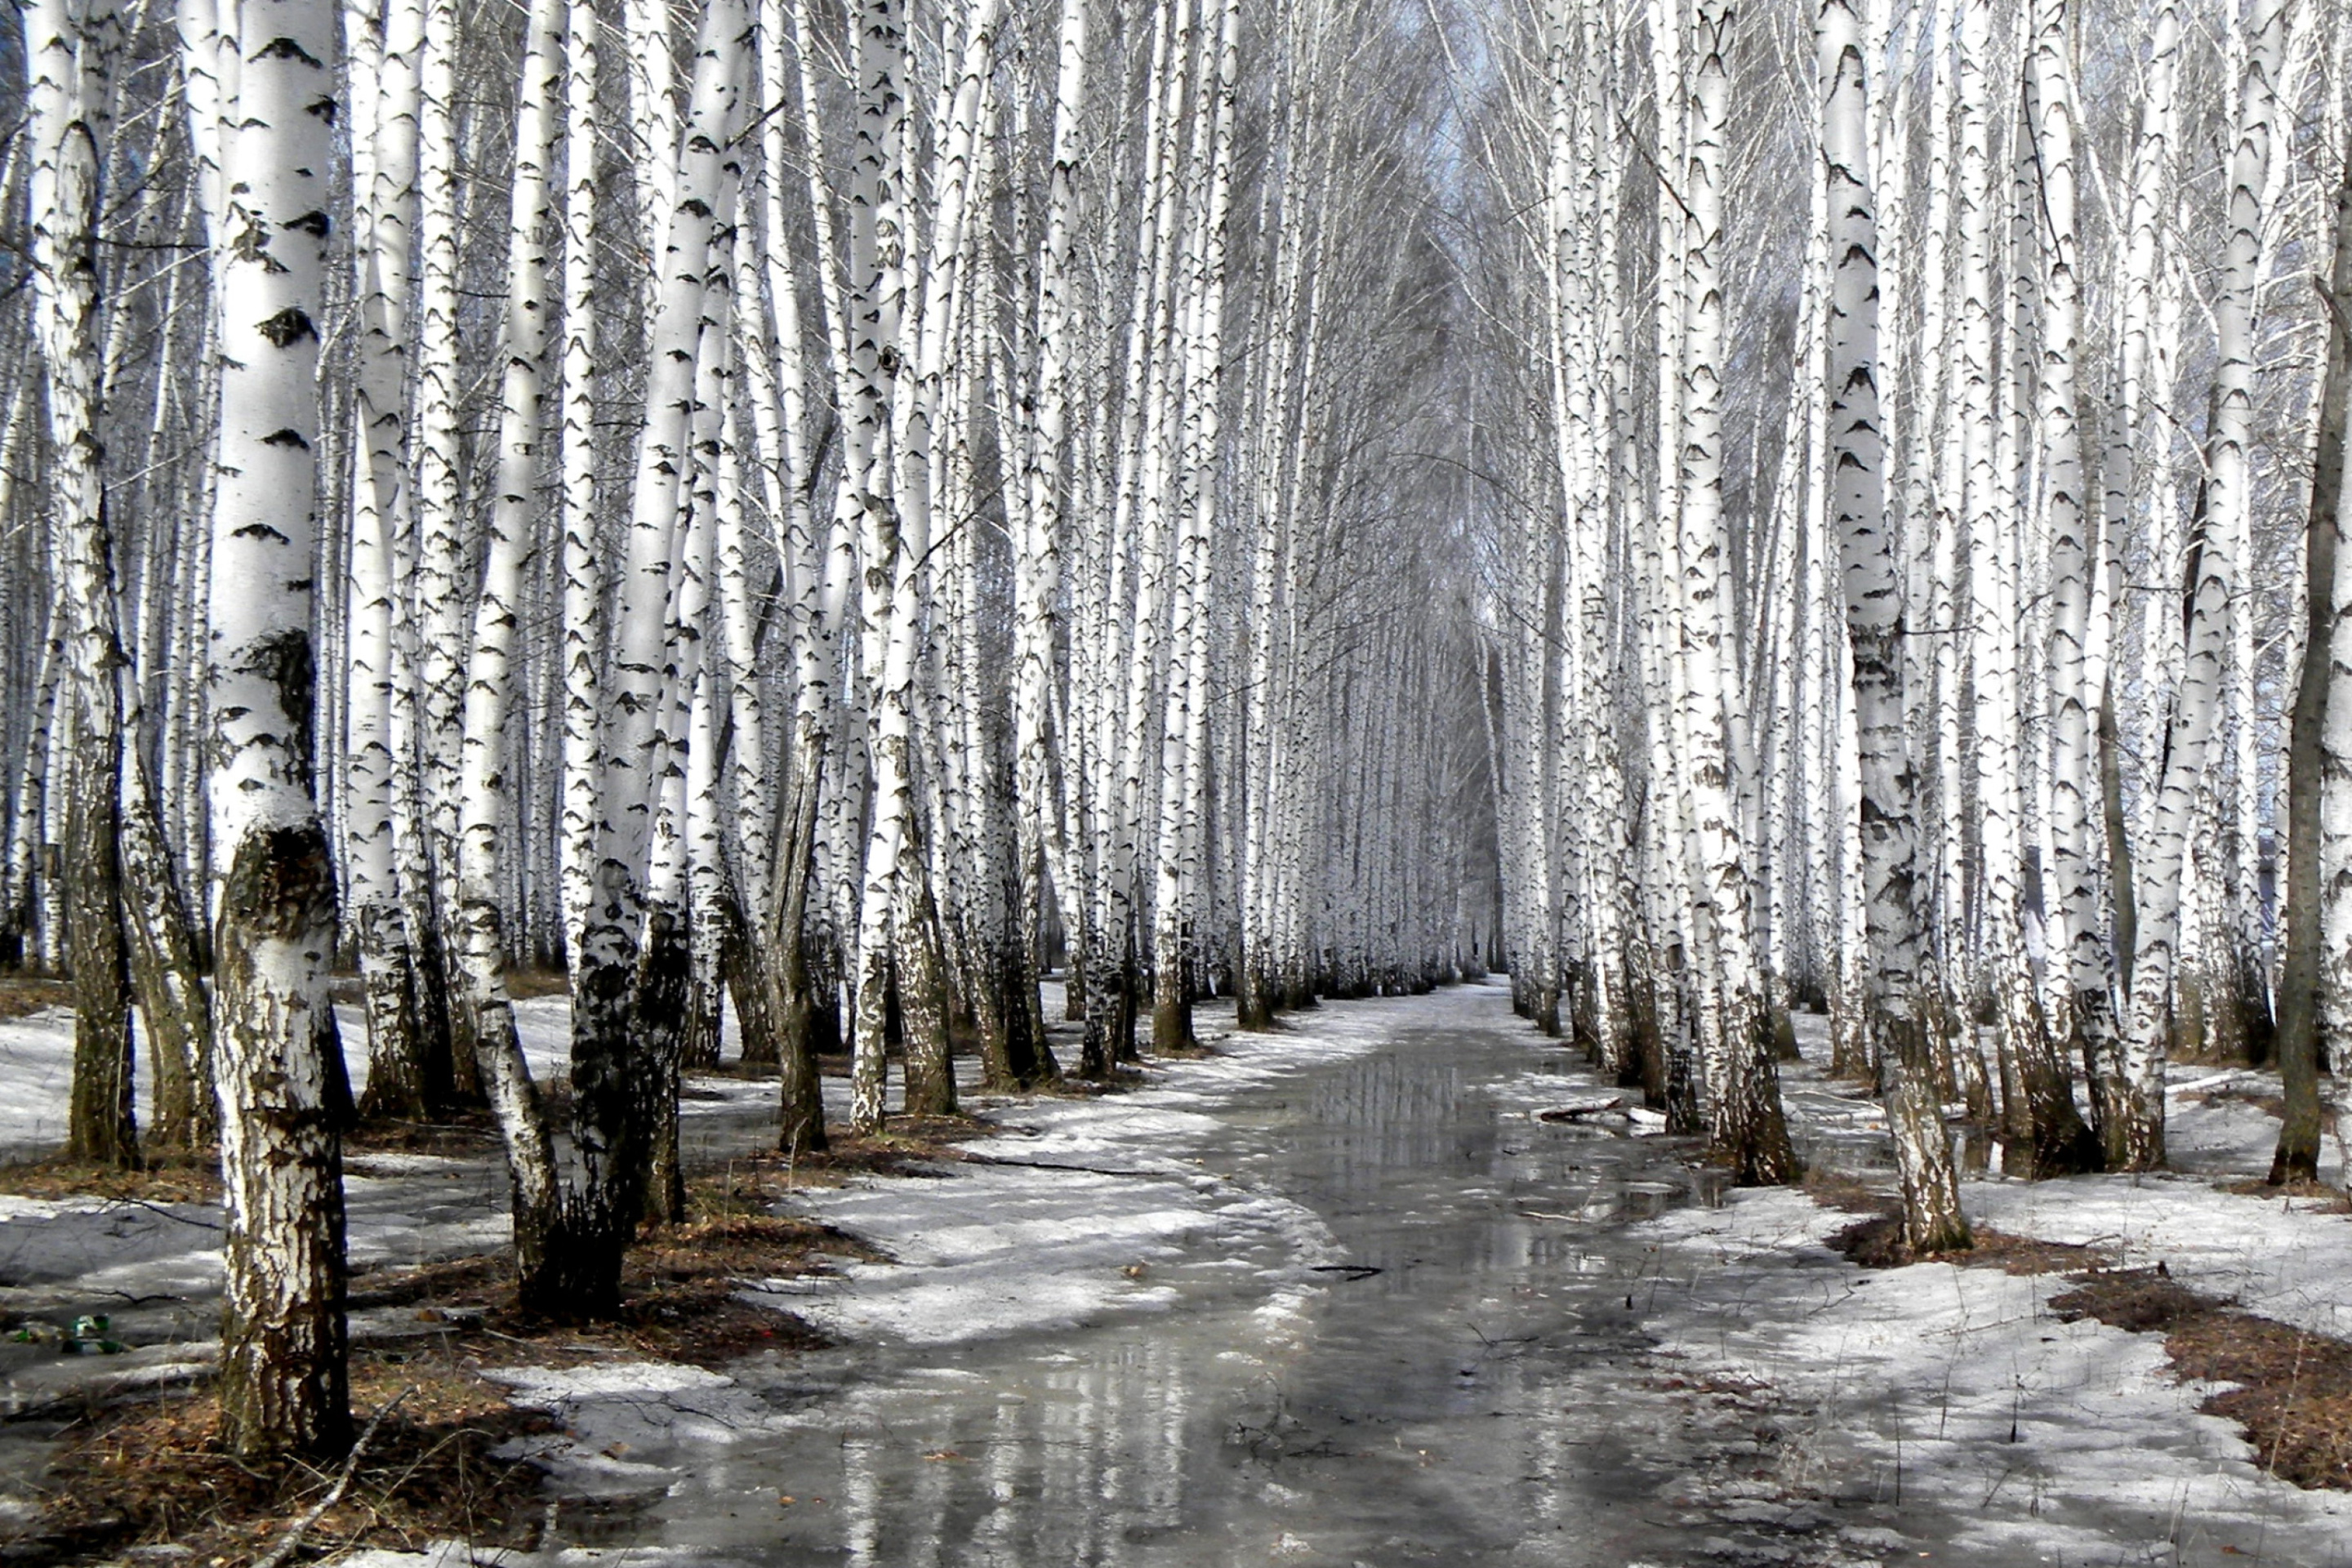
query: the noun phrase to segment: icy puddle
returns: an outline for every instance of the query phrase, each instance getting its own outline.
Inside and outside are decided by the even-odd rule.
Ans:
[[[736,1367],[732,1380],[677,1369],[515,1375],[518,1397],[556,1410],[575,1436],[554,1461],[560,1486],[611,1500],[602,1510],[565,1510],[571,1541],[713,1562],[911,1565],[1228,1564],[1874,1563],[1918,1554],[1888,1529],[1892,1510],[1818,1503],[1787,1470],[1769,1401],[1738,1389],[1695,1393],[1643,1328],[1662,1256],[1630,1223],[1709,1196],[1683,1142],[1643,1137],[1598,1107],[1614,1097],[1512,1018],[1498,987],[1407,1001],[1326,1007],[1292,1036],[1234,1042],[1232,1056],[1176,1068],[1152,1089],[1105,1102],[1024,1104],[1002,1114],[1028,1132],[973,1146],[987,1163],[940,1180],[874,1184],[812,1205],[902,1258],[787,1303],[856,1342],[820,1357]]]

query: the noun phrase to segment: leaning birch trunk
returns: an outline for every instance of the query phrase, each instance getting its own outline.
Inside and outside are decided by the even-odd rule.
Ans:
[[[866,667],[867,759],[875,773],[872,818],[857,892],[852,987],[855,1005],[851,1091],[851,1126],[861,1133],[879,1132],[885,1122],[887,1005],[892,979],[893,916],[905,844],[903,827],[912,805],[908,703],[887,701],[882,685],[897,605],[899,541],[888,488],[891,465],[887,427],[900,358],[898,344],[904,284],[903,193],[904,39],[898,0],[861,0],[849,15],[852,86],[857,106],[849,187],[849,285],[844,306],[852,352],[841,370],[846,439],[839,503],[855,524],[861,573],[859,652]],[[901,655],[911,685],[912,636]]]
[[[2128,1018],[2116,1082],[2106,1093],[2109,1119],[2101,1130],[2111,1166],[2150,1171],[2165,1162],[2164,1076],[2186,863],[2205,784],[2206,756],[2218,719],[2229,653],[2231,595],[2237,591],[2241,552],[2250,535],[2257,346],[2254,321],[2261,286],[2264,207],[2280,106],[2275,83],[2283,63],[2285,0],[2257,0],[2250,16],[2230,184],[2222,281],[2213,299],[2219,360],[2208,426],[2204,501],[2190,544],[2186,656],[2142,865]]]
[[[885,257],[896,247],[900,290],[920,279],[921,295],[907,299],[886,448],[895,471],[887,481],[897,528],[884,531],[891,573],[882,661],[874,690],[876,797],[866,896],[874,894],[877,858],[892,895],[888,923],[904,1037],[906,1110],[912,1115],[953,1114],[957,1103],[948,1031],[948,966],[917,795],[913,734],[923,700],[918,689],[926,630],[923,583],[934,537],[932,467],[950,351],[955,339],[958,285],[969,271],[978,148],[1002,0],[978,0],[969,7],[957,68],[941,83],[937,111],[937,187],[927,247],[917,250],[909,211],[916,192],[912,171],[902,166],[884,182],[885,204],[880,215]],[[882,44],[868,37],[867,71],[877,71]],[[860,1030],[865,1029],[866,986],[874,971],[861,967]],[[935,816],[933,825],[944,839],[948,825]],[[893,58],[887,69],[903,70],[903,60]]]
[[[562,598],[561,778],[559,872],[564,953],[572,962],[593,892],[596,784],[594,763],[599,722],[598,676],[604,653],[604,581],[597,533],[598,474],[597,409],[599,338],[594,248],[599,167],[595,112],[603,76],[595,26],[585,20],[566,29],[564,99],[565,187],[563,206],[562,333],[559,361],[561,544],[558,563]]]
[[[642,1045],[640,998],[654,948],[667,955],[661,933],[646,931],[655,787],[670,768],[675,699],[666,679],[673,565],[703,328],[707,275],[727,180],[745,19],[737,0],[715,0],[702,19],[685,132],[677,151],[677,204],[668,222],[651,337],[646,424],[639,433],[609,668],[612,689],[599,718],[594,883],[572,973],[572,1135],[581,1173],[540,1278],[521,1282],[531,1304],[572,1315],[601,1315],[617,1309],[621,1259],[643,1210],[646,1163],[663,1087],[660,1065]]]
[[[2096,1168],[2102,1157],[2074,1101],[2073,1074],[2053,1039],[2025,946],[2023,764],[2027,754],[2021,713],[2020,587],[2025,566],[2017,545],[2019,528],[1997,469],[1994,295],[1990,115],[1998,92],[1989,82],[1993,57],[1991,0],[1968,0],[1961,16],[1958,78],[1961,115],[1958,195],[1960,270],[1958,347],[1962,514],[1972,548],[1971,587],[1977,618],[1976,704],[1982,967],[1994,1000],[1998,1048],[2020,1093],[2004,1095],[2012,1125],[2032,1137],[2035,1172],[2051,1176]]]
[[[1904,1240],[1916,1253],[1942,1252],[1972,1245],[1934,1083],[1934,1057],[1926,1020],[1914,994],[1918,973],[1919,935],[1912,771],[1904,731],[1904,599],[1885,505],[1885,449],[1877,380],[1878,296],[1875,218],[1869,179],[1867,92],[1859,23],[1849,0],[1824,0],[1816,24],[1832,269],[1828,315],[1829,467],[1843,561],[1861,773],[1861,837],[1869,964],[1867,1017],[1882,1065],[1881,1078],[1904,1195]]]
[[[218,468],[211,534],[212,840],[222,872],[215,947],[216,1048],[226,1268],[219,1394],[226,1443],[238,1454],[335,1450],[349,1441],[341,1144],[328,1102],[329,1053],[339,1050],[327,986],[336,928],[336,891],[327,837],[314,802],[310,767],[314,670],[310,639],[320,402],[315,383],[330,226],[334,23],[327,0],[264,0],[245,9],[229,48],[239,63],[236,91],[223,118],[225,208],[215,260],[221,350]]]
[[[524,613],[525,567],[536,545],[533,504],[543,427],[551,176],[566,68],[563,44],[569,0],[532,0],[527,20],[509,221],[509,294],[495,475],[486,563],[475,617],[461,713],[460,794],[452,940],[478,1074],[502,1127],[511,1183],[518,1278],[533,1282],[549,1268],[545,1249],[560,1223],[561,1185],[545,1119],[524,1067],[504,973],[506,946],[499,884],[499,836],[509,802],[506,763],[515,637]]]
[[[2352,1032],[2352,550],[2345,549],[2343,503],[2347,477],[2347,415],[2352,415],[2352,146],[2347,146],[2337,199],[2333,268],[2326,293],[2328,342],[2306,542],[2307,626],[2286,763],[2286,837],[2284,963],[2280,986],[2278,1055],[2285,1103],[2280,1139],[2268,1179],[2272,1184],[2316,1180],[2323,1128],[2317,1080],[2321,1031],[2326,1029],[2331,1062],[2341,1062]]]
[[[465,674],[470,623],[463,497],[467,483],[462,422],[465,367],[460,364],[463,154],[458,122],[460,18],[457,0],[422,0],[425,15],[419,47],[416,315],[415,336],[415,418],[411,614],[403,628],[414,662],[404,718],[412,727],[415,818],[405,836],[404,889],[418,958],[419,994],[432,1036],[446,1030],[452,1099],[475,1102],[481,1093],[466,1012],[453,1001],[457,988],[453,922]]]
[[[1089,0],[1063,0],[1045,238],[1037,267],[1036,335],[1034,426],[1026,450],[1022,532],[1015,558],[1015,667],[1013,684],[1021,990],[1014,1002],[1030,1013],[1029,1031],[1048,1077],[1053,1073],[1045,1016],[1033,969],[1044,945],[1047,847],[1058,831],[1061,808],[1055,797],[1056,738],[1051,723],[1055,642],[1058,638],[1064,460],[1069,424],[1075,332],[1072,257],[1078,215],[1077,174],[1087,98],[1087,58]],[[1066,910],[1076,906],[1075,887],[1056,885]]]
[[[2332,621],[2326,650],[2330,668],[2323,746],[2318,861],[2322,898],[2318,1039],[2312,1053],[2341,1068],[2352,1047],[2352,551],[2342,539],[2343,496],[2352,479],[2352,439],[2346,437],[2344,400],[2340,395],[2336,410],[2333,512],[2337,538],[2328,599]],[[2351,327],[2345,321],[2352,268],[2344,257],[2352,247],[2352,174],[2348,174],[2339,207],[2336,293],[2330,302],[2338,350]],[[2282,1154],[2286,1154],[2285,1135],[2297,1131],[2298,1121],[2317,1121],[2315,1060],[2289,1080],[2288,1121],[2282,1141]],[[2338,1103],[2336,1131],[2340,1141],[2352,1133],[2352,1110]],[[2324,430],[2321,455],[2328,455]]]
[[[344,830],[350,899],[370,1043],[370,1067],[361,1110],[367,1114],[424,1120],[448,1099],[450,1067],[440,1010],[427,1012],[438,984],[423,973],[413,911],[422,898],[404,899],[400,882],[404,723],[401,554],[409,528],[405,395],[408,283],[416,197],[419,68],[425,26],[422,0],[404,0],[390,6],[380,41],[362,26],[354,38],[371,42],[377,101],[367,109],[370,183],[354,242],[360,248],[360,326],[353,406],[364,470],[350,486],[349,704]]]
[[[1209,127],[1205,199],[1188,247],[1192,262],[1184,296],[1182,457],[1176,479],[1175,582],[1162,739],[1162,787],[1156,847],[1153,1027],[1154,1050],[1164,1053],[1194,1046],[1190,989],[1199,907],[1200,792],[1206,784],[1198,744],[1205,734],[1208,632],[1213,579],[1208,557],[1213,531],[1227,226],[1231,203],[1237,7],[1230,1],[1222,8],[1214,55],[1215,105]]]
[[[24,15],[34,152],[30,185],[37,332],[47,376],[57,565],[65,593],[72,731],[60,769],[53,748],[51,774],[61,773],[67,805],[62,874],[75,1008],[75,1049],[69,1100],[68,1156],[79,1163],[135,1167],[140,1158],[132,1110],[132,1046],[129,957],[123,933],[120,805],[125,754],[117,675],[124,661],[105,508],[97,226],[105,100],[120,26],[110,5],[80,12],[57,0],[42,0]]]
[[[738,318],[752,382],[751,414],[774,476],[769,489],[778,558],[792,583],[794,688],[785,771],[792,793],[777,788],[778,821],[767,881],[747,883],[755,903],[745,922],[747,962],[770,994],[765,1008],[772,1022],[783,1097],[779,1146],[792,1152],[825,1146],[823,1110],[813,1032],[816,1011],[805,900],[819,818],[824,754],[841,668],[837,599],[828,611],[827,571],[840,566],[824,546],[813,508],[819,453],[810,429],[806,321],[784,199],[792,163],[785,115],[771,114],[763,120],[760,182],[767,243],[740,251]],[[762,0],[758,9],[761,91],[779,101],[789,95],[788,26],[782,0]],[[773,332],[762,340],[755,270],[765,268]],[[788,921],[781,910],[795,892],[802,901]],[[759,394],[772,380],[770,397]]]

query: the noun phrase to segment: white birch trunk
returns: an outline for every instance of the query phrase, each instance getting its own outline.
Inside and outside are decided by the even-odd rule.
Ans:
[[[327,837],[313,801],[310,725],[315,680],[310,644],[320,400],[315,383],[329,239],[334,18],[327,0],[263,0],[243,10],[225,52],[236,55],[236,90],[222,101],[224,205],[215,265],[222,358],[211,576],[212,837],[223,873],[215,947],[216,1040],[226,1276],[219,1390],[226,1444],[240,1454],[334,1449],[349,1439],[340,1142],[329,1103],[329,1053],[337,1050],[328,989],[337,901]]]

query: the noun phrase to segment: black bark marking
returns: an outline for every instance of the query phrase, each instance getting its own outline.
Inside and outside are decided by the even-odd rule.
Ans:
[[[257,324],[257,330],[275,346],[282,350],[289,347],[307,336],[315,341],[319,335],[310,318],[299,306],[290,306]]]
[[[242,668],[268,680],[277,689],[280,705],[289,721],[292,742],[288,748],[291,761],[308,784],[315,683],[314,655],[307,631],[288,630],[257,640],[247,650]]]
[[[309,53],[291,38],[280,36],[262,47],[252,58],[256,62],[281,58],[296,60],[316,68],[324,69],[324,64]]]

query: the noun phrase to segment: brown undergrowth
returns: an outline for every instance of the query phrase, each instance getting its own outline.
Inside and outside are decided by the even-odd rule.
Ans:
[[[137,1170],[80,1163],[58,1156],[0,1164],[0,1194],[55,1201],[79,1197],[147,1203],[215,1203],[221,1195],[216,1150],[206,1148],[143,1151],[145,1163]],[[342,1146],[346,1159],[375,1153],[415,1153],[458,1159],[495,1159],[500,1144],[494,1121],[485,1113],[464,1113],[446,1122],[429,1123],[370,1118],[344,1133]]]
[[[217,1402],[204,1389],[101,1413],[73,1432],[45,1480],[49,1494],[40,1536],[10,1548],[13,1563],[62,1564],[104,1559],[143,1545],[184,1548],[196,1563],[249,1563],[268,1552],[289,1523],[330,1494],[343,1467],[338,1463],[244,1463],[220,1451]],[[551,1429],[544,1415],[518,1409],[455,1354],[393,1361],[368,1351],[352,1358],[352,1402],[360,1424],[390,1408],[358,1458],[343,1497],[305,1532],[311,1552],[369,1544],[417,1549],[436,1539],[461,1538],[496,1548],[535,1545],[546,1521],[536,1469],[489,1457],[501,1443]]]
[[[0,1020],[24,1017],[52,1009],[68,1009],[74,1005],[69,985],[64,981],[21,974],[0,974]]]
[[[495,1118],[488,1110],[462,1110],[434,1121],[419,1121],[390,1117],[368,1117],[343,1133],[342,1147],[346,1156],[383,1152],[421,1154],[457,1159],[499,1157],[502,1146]]]
[[[2162,1332],[2168,1355],[2181,1378],[2229,1384],[2204,1401],[2201,1410],[2241,1424],[2263,1469],[2301,1487],[2352,1490],[2352,1344],[2280,1323],[2179,1285],[2159,1268],[2116,1270],[2083,1275],[2076,1289],[2053,1298],[2048,1307],[2064,1321],[2089,1317],[2131,1332]]]
[[[353,1405],[358,1425],[391,1407],[359,1461],[345,1497],[307,1532],[307,1555],[368,1544],[414,1549],[434,1539],[459,1538],[494,1548],[535,1547],[553,1520],[534,1466],[492,1457],[504,1443],[551,1429],[543,1415],[514,1408],[484,1370],[520,1364],[574,1366],[618,1359],[651,1359],[716,1368],[760,1352],[799,1353],[826,1341],[795,1317],[739,1300],[741,1282],[823,1272],[841,1260],[878,1257],[854,1238],[817,1223],[763,1212],[784,1189],[782,1160],[738,1161],[690,1182],[688,1222],[646,1228],[625,1262],[621,1316],[608,1323],[554,1322],[524,1314],[515,1304],[511,1263],[504,1252],[363,1273],[352,1281]],[[282,1527],[331,1491],[340,1466],[244,1465],[217,1450],[218,1406],[205,1385],[178,1394],[121,1402],[95,1410],[66,1432],[43,1485],[49,1498],[37,1539],[9,1547],[11,1563],[63,1564],[99,1561],[143,1544],[187,1546],[200,1563],[249,1562],[269,1551]],[[850,1140],[828,1161],[833,1171],[891,1169],[940,1154],[935,1140],[971,1131],[946,1118],[877,1140]]]
[[[2162,1332],[2168,1354],[2180,1378],[2228,1384],[2200,1407],[2241,1425],[2265,1470],[2301,1487],[2352,1490],[2352,1345],[2254,1314],[2173,1281],[2166,1268],[2116,1269],[2114,1256],[2098,1248],[2033,1240],[1977,1226],[1975,1249],[1920,1258],[1901,1244],[1898,1202],[1850,1180],[1831,1179],[1824,1205],[1866,1215],[1829,1237],[1826,1244],[1863,1268],[1885,1268],[1927,1260],[2003,1268],[2013,1275],[2065,1275],[2074,1288],[2049,1299],[2048,1308],[2063,1322],[2090,1318],[2131,1332]],[[2249,1182],[2231,1190],[2276,1197],[2299,1195],[2330,1205],[2344,1196],[2330,1187],[2298,1193]]]
[[[712,1213],[699,1209],[688,1224],[646,1227],[624,1266],[622,1313],[611,1322],[555,1321],[530,1316],[515,1307],[511,1263],[505,1253],[476,1255],[413,1268],[373,1271],[353,1280],[350,1303],[355,1311],[411,1310],[418,1341],[501,1361],[570,1366],[621,1354],[714,1368],[762,1350],[800,1351],[824,1342],[795,1318],[737,1300],[740,1282],[824,1272],[835,1259],[869,1259],[877,1256],[853,1238],[814,1222],[753,1213]],[[376,1346],[377,1353],[399,1356],[404,1337]],[[386,1332],[409,1326],[395,1316]]]
[[[707,1205],[712,1212],[761,1212],[796,1189],[838,1186],[857,1176],[923,1177],[938,1174],[924,1166],[961,1162],[970,1158],[956,1144],[1003,1133],[1004,1128],[961,1115],[943,1117],[892,1117],[881,1134],[855,1134],[838,1127],[830,1129],[827,1148],[792,1154],[773,1151],[734,1156],[689,1182],[690,1205],[698,1212]]]
[[[2287,1203],[2294,1206],[2296,1212],[2352,1215],[2352,1193],[2317,1182],[2304,1180],[2274,1184],[2260,1177],[2222,1184],[2221,1190],[2232,1194]]]
[[[135,1169],[83,1164],[58,1157],[0,1165],[0,1194],[53,1201],[79,1197],[154,1204],[217,1202],[221,1193],[215,1152],[205,1150],[152,1155],[145,1167]]]
[[[1885,1198],[1882,1211],[1857,1221],[1828,1237],[1825,1245],[1864,1268],[1890,1268],[1929,1260],[1972,1267],[1997,1267],[2012,1275],[2034,1277],[2074,1273],[2108,1265],[2114,1258],[2100,1248],[2018,1237],[1980,1225],[1971,1227],[1974,1246],[1968,1249],[1924,1254],[1916,1253],[1903,1241],[1897,1201]]]
[[[1888,1215],[1895,1212],[1895,1200],[1884,1192],[1853,1176],[1823,1164],[1815,1164],[1804,1171],[1803,1190],[1818,1205],[1863,1215]]]

